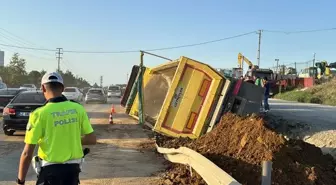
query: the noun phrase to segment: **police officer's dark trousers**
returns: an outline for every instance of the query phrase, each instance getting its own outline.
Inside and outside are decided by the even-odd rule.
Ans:
[[[38,179],[36,183],[36,185],[78,185],[79,183],[79,177],[80,169],[79,164],[53,164],[55,165],[51,165],[43,167],[42,168],[40,174],[38,175]]]

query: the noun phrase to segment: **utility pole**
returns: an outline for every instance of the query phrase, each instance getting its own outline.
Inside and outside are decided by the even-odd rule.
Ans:
[[[129,74],[127,73],[126,85],[128,82],[129,78]]]
[[[60,70],[60,60],[62,59],[61,55],[63,54],[63,48],[56,48],[57,52],[56,53],[56,58],[58,61],[58,68],[57,69],[59,73]]]
[[[279,72],[279,59],[275,59],[276,63],[276,71]]]
[[[103,76],[100,76],[100,87],[103,88]]]
[[[258,65],[260,68],[260,50],[261,40],[261,36],[262,30],[259,30],[258,33],[259,37],[258,42],[258,48],[257,57]]]
[[[313,68],[315,65],[315,59],[316,53],[314,53],[313,58]]]

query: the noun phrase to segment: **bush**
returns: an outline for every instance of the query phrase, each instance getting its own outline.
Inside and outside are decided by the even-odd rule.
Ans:
[[[279,94],[275,95],[275,98],[291,101],[295,101],[304,103],[308,103],[323,104],[336,106],[336,80],[331,80],[331,81],[324,83],[320,85],[317,85],[311,88],[305,90],[301,90],[295,89],[294,90]]]

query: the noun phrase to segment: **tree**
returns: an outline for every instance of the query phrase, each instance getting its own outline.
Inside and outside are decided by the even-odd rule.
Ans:
[[[45,70],[38,71],[36,70],[30,71],[29,74],[26,70],[26,63],[25,59],[21,58],[19,54],[15,53],[12,57],[8,66],[0,67],[0,75],[2,78],[3,82],[7,84],[8,87],[17,87],[25,83],[32,83],[36,85],[36,86],[40,86],[41,81],[42,77],[46,74]],[[70,71],[68,70],[64,73],[63,71],[59,71],[63,78],[65,86],[75,86],[80,88],[87,87],[91,87],[90,83],[81,77],[77,76],[76,76]]]
[[[34,71],[30,71],[28,75],[28,82],[36,85],[40,85],[42,77],[43,76],[39,71],[33,70]]]
[[[93,88],[99,88],[99,85],[96,83],[94,83]]]
[[[26,68],[26,64],[25,59],[21,58],[20,57],[18,53],[14,53],[14,54],[11,59],[8,67],[8,71],[10,75],[10,79],[9,80],[11,85],[16,86],[20,86],[21,84],[26,82],[27,80],[26,76],[27,76]]]

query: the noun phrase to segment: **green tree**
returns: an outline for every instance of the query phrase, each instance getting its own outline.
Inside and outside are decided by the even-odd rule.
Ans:
[[[99,85],[96,83],[94,83],[93,88],[99,88]]]
[[[14,54],[12,57],[8,66],[9,70],[10,77],[9,82],[11,85],[16,87],[21,85],[22,84],[27,82],[27,77],[26,79],[27,74],[26,69],[26,63],[25,59],[19,57],[21,56],[17,53],[14,53]]]
[[[12,57],[8,66],[0,67],[0,75],[2,78],[3,82],[7,84],[8,87],[17,87],[25,83],[32,83],[36,85],[36,86],[40,86],[41,80],[44,74],[46,74],[46,71],[44,70],[39,71],[35,70],[28,72],[26,70],[26,63],[25,59],[21,58],[19,54],[15,53]],[[80,88],[87,87],[91,87],[90,83],[81,77],[79,76],[75,76],[71,71],[67,70],[66,72],[60,71],[58,72],[62,75],[65,85],[68,86],[75,86]]]
[[[45,70],[41,70],[40,73],[42,78],[46,73],[46,71]]]
[[[34,71],[30,71],[28,75],[28,82],[36,85],[39,86],[41,81],[42,77],[41,73],[39,71],[33,70]]]

